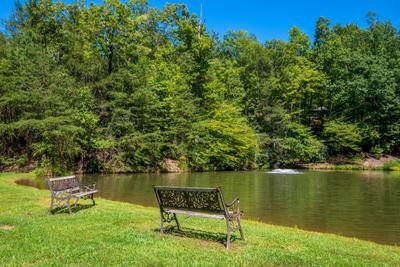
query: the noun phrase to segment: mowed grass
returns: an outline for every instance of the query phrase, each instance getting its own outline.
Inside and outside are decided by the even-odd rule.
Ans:
[[[225,231],[225,222],[208,219],[179,217],[186,233],[178,233],[173,229],[162,237],[158,234],[159,220],[159,213],[158,209],[111,201],[97,198],[97,205],[80,210],[71,215],[64,213],[53,215],[46,215],[49,202],[49,192],[15,184],[15,179],[32,177],[32,174],[0,174],[0,266],[109,266],[113,265],[128,266],[288,266],[350,266],[400,266],[400,248],[328,234],[309,232],[293,228],[274,226],[256,222],[243,220],[243,224],[246,240],[242,241],[237,238],[233,243],[231,251],[226,251],[222,243]]]

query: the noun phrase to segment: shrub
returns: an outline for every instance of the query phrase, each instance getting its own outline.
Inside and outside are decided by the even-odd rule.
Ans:
[[[400,171],[400,160],[396,160],[392,161],[389,161],[384,163],[383,169],[385,170],[396,171]]]
[[[191,133],[189,137],[190,141],[188,151],[189,166],[195,170],[222,170],[227,169],[232,170],[236,170],[252,168],[255,160],[255,156],[257,148],[256,136],[252,129],[248,124],[246,120],[240,113],[239,109],[226,103],[220,107],[215,113],[213,117],[200,121],[193,126]]]
[[[308,127],[293,122],[286,125],[286,136],[278,137],[271,137],[265,134],[259,135],[258,141],[260,149],[260,153],[257,158],[257,163],[260,168],[268,167],[277,163],[282,163],[287,165],[291,165],[304,162],[313,162],[322,160],[325,158],[325,154],[326,149],[325,145],[321,142],[313,135]]]
[[[335,155],[339,154],[342,155],[346,155],[355,153],[360,152],[361,148],[360,149],[361,137],[360,132],[357,125],[349,123],[344,122],[339,120],[335,120],[326,123],[324,127],[323,134],[323,142],[328,148],[329,153]]]
[[[379,158],[381,157],[384,151],[385,150],[378,145],[375,146],[370,149],[370,152],[375,156],[373,157]]]
[[[27,165],[29,160],[27,155],[23,155],[12,157],[4,157],[0,156],[0,169],[6,168],[10,168],[14,169],[15,168],[19,168],[23,167]]]

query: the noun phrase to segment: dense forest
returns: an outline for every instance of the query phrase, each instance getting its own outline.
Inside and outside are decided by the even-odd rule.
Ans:
[[[362,28],[355,24],[332,25],[328,19],[321,17],[316,21],[314,41],[297,27],[290,28],[288,41],[272,40],[262,43],[245,31],[233,31],[221,36],[206,28],[196,14],[189,13],[185,5],[171,3],[160,10],[149,6],[146,0],[105,0],[102,5],[87,4],[83,1],[67,4],[50,0],[27,0],[22,4],[17,2],[13,15],[5,24],[5,30],[0,35],[0,168],[35,166],[39,173],[94,172],[139,172],[164,171],[168,162],[173,162],[183,170],[203,171],[214,170],[238,170],[323,161],[338,157],[349,158],[367,155],[398,154],[400,150],[400,33],[390,22],[378,20],[372,12],[366,16],[368,27]]]

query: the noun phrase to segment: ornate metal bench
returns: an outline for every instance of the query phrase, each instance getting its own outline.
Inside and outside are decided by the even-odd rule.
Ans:
[[[167,222],[175,221],[179,231],[181,228],[176,214],[194,216],[218,219],[225,219],[227,230],[227,237],[226,248],[229,249],[230,247],[231,232],[239,229],[241,238],[244,241],[244,236],[242,228],[240,224],[240,217],[241,213],[239,207],[239,198],[235,198],[232,203],[226,205],[220,188],[202,188],[154,186],[154,190],[160,207],[161,219],[160,234],[163,234],[164,230],[164,223]]]
[[[74,176],[64,176],[66,177],[47,178],[48,185],[51,192],[51,202],[49,210],[49,213],[52,213],[54,207],[67,207],[71,214],[71,199],[75,199],[74,205],[76,205],[80,198],[86,199],[90,198],[95,206],[93,195],[99,191],[95,189],[95,184],[89,186],[81,185],[78,179]]]

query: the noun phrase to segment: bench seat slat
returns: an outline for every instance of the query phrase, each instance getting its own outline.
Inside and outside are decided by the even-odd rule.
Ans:
[[[172,213],[191,216],[196,216],[210,218],[219,219],[223,219],[226,217],[222,214],[214,214],[198,212],[183,210],[169,209],[167,210],[163,210],[168,213]]]

